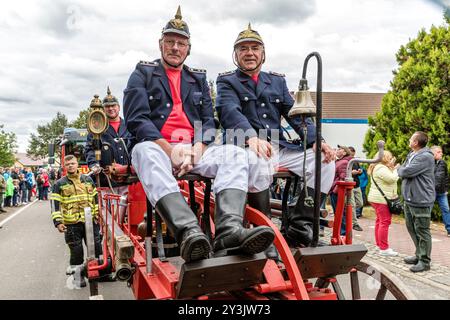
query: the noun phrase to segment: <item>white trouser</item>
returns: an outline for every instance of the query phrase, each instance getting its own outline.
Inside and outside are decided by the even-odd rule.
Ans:
[[[218,193],[225,189],[237,189],[248,192],[248,162],[247,153],[241,148],[231,145],[209,145],[197,165],[196,163],[190,173],[201,175],[202,177],[214,178],[213,192]],[[142,184],[150,203],[154,206],[163,197],[169,194],[180,191],[175,177],[174,177],[170,158],[159,145],[151,141],[145,141],[137,144],[133,149],[132,154],[132,164]],[[186,144],[186,148],[191,148],[191,144]]]
[[[102,205],[104,209],[106,206],[106,201],[103,196],[106,194],[114,194],[121,195],[121,196],[128,192],[128,186],[126,185],[124,186],[120,186],[114,187],[112,188],[113,192],[111,192],[111,188],[108,188],[108,191],[102,193]]]
[[[120,195],[124,195],[127,191],[128,193],[128,186],[126,185],[124,186],[120,186],[114,187],[112,188],[115,194]]]
[[[285,168],[302,177],[303,173],[304,153],[301,151],[284,148],[280,150],[277,145],[272,144],[272,157],[268,160],[258,156],[252,151],[247,148],[247,152],[249,157],[249,192],[254,193],[262,191],[268,188],[273,181],[273,175],[277,167]],[[335,171],[335,161],[328,163],[321,163],[321,193],[328,193],[331,188],[334,179]],[[311,188],[314,188],[315,180],[315,153],[312,148],[306,150],[306,185]]]

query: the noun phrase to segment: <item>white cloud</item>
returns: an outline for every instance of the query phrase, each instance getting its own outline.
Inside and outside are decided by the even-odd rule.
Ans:
[[[5,124],[6,129],[17,133],[21,152],[27,148],[29,135],[38,125],[50,121],[58,111],[64,112],[70,120],[75,119],[79,111],[87,107],[94,94],[104,95],[108,84],[120,101],[129,76],[139,59],[153,60],[159,57],[157,42],[162,28],[168,20],[172,18],[179,3],[192,35],[192,53],[187,61],[188,65],[207,69],[209,78],[215,80],[218,73],[235,68],[231,59],[232,45],[238,33],[251,22],[253,28],[259,31],[266,43],[267,59],[264,69],[285,73],[291,91],[297,87],[304,59],[309,52],[318,51],[323,59],[324,91],[357,91],[382,92],[388,90],[393,71],[396,67],[395,52],[421,29],[442,23],[442,8],[437,1],[414,0],[382,1],[284,0],[251,0],[247,1],[229,0],[212,2],[208,0],[190,1],[155,1],[133,0],[124,2],[76,0],[49,1],[16,0],[2,4],[0,15],[0,40],[2,47],[0,54],[0,124]],[[311,62],[308,71],[310,86],[314,89],[316,63]]]

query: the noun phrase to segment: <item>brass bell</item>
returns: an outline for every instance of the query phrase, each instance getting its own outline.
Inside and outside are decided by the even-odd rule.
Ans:
[[[293,106],[287,115],[291,118],[300,116],[305,117],[312,117],[316,115],[317,109],[312,99],[310,91],[308,89],[306,79],[300,80],[299,90],[295,94],[295,101]]]

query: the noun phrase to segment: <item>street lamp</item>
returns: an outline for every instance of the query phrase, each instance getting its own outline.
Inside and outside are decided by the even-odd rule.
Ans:
[[[300,117],[301,120],[304,138],[304,156],[303,175],[305,195],[305,206],[311,207],[314,206],[313,231],[313,238],[311,246],[316,248],[319,238],[320,203],[321,203],[320,195],[321,175],[321,139],[322,101],[322,62],[320,54],[316,52],[311,52],[304,61],[302,77],[299,84],[299,90],[295,94],[295,102],[288,115],[291,118],[295,118]],[[315,189],[314,200],[308,195],[306,185],[306,164],[307,126],[306,118],[316,116],[316,134],[315,173]],[[313,103],[306,79],[307,66],[310,58],[314,56],[317,60],[318,69],[317,74],[316,96],[317,108]]]

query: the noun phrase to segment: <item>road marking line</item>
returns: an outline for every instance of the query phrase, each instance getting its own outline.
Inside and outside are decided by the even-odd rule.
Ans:
[[[10,220],[17,216],[18,215],[26,209],[33,204],[39,200],[34,200],[34,201],[28,204],[24,207],[22,208],[11,216],[7,218],[1,222],[0,223],[0,227],[1,227]]]

